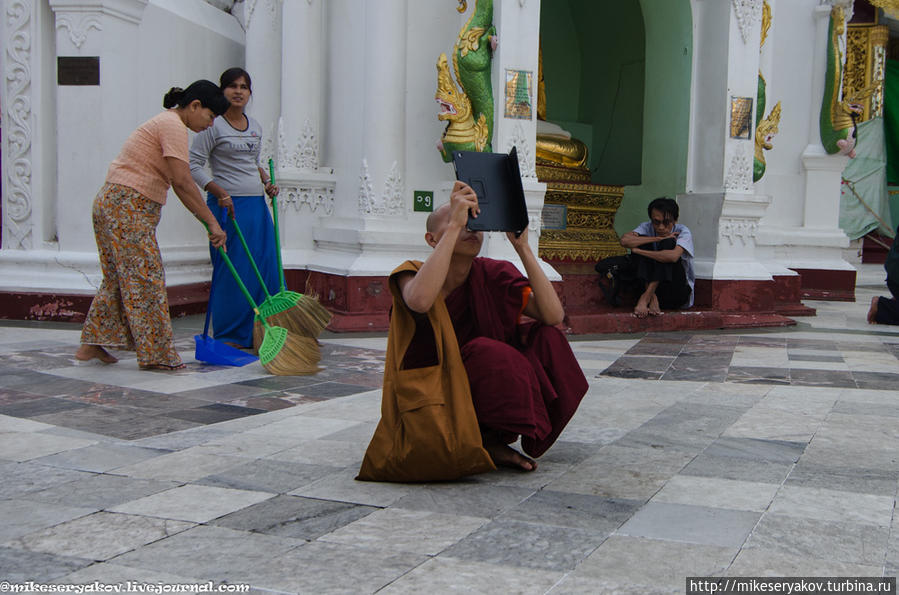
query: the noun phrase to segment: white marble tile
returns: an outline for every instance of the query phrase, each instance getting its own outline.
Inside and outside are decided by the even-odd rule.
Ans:
[[[21,432],[0,432],[0,459],[21,462],[62,452],[89,446],[96,443],[95,441],[31,431]]]
[[[658,493],[653,496],[651,502],[662,502],[761,512],[767,509],[777,492],[779,485],[717,478],[677,475],[669,480]]]
[[[893,513],[894,499],[890,497],[792,485],[787,484],[781,487],[771,506],[772,513],[790,516],[810,518],[827,521],[844,521],[885,527],[889,527]]]

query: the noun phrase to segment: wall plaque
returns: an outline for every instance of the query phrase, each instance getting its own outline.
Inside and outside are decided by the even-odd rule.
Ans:
[[[57,65],[58,85],[64,85],[68,86],[75,85],[100,85],[100,61],[99,57],[89,57],[73,56],[69,57],[61,56],[57,58]]]
[[[542,214],[542,229],[549,230],[563,230],[567,229],[567,205],[548,204],[544,204]]]

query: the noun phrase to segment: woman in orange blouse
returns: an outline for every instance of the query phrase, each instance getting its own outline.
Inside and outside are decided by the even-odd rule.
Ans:
[[[93,223],[103,274],[102,284],[93,300],[82,330],[81,345],[74,355],[78,361],[97,359],[110,365],[118,360],[104,348],[114,346],[136,351],[140,369],[174,370],[185,367],[174,346],[165,285],[164,271],[155,233],[170,185],[188,210],[209,227],[209,242],[216,248],[225,244],[226,235],[207,206],[190,173],[189,164],[188,129],[199,132],[211,126],[215,117],[225,112],[229,105],[218,86],[209,81],[199,80],[185,89],[173,88],[164,96],[163,105],[166,110],[141,125],[127,139],[119,155],[110,165],[105,184],[93,202]]]

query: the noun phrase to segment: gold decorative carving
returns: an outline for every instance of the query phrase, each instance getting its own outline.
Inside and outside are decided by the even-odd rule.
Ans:
[[[885,48],[889,38],[889,28],[885,25],[849,25],[847,33],[847,53],[842,92],[844,98],[849,98],[862,105],[862,112],[857,121],[865,121],[883,114],[883,83],[886,53]]]
[[[623,187],[617,186],[564,182],[547,180],[547,189],[544,201],[545,205],[566,205],[566,229],[558,230],[542,230],[539,243],[539,254],[543,259],[562,261],[581,261],[594,262],[606,257],[625,253],[624,249],[620,246],[619,239],[613,228],[614,218],[623,196]]]

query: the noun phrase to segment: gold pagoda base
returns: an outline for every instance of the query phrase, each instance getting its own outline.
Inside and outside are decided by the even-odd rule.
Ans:
[[[594,263],[606,257],[623,254],[627,251],[621,246],[619,238],[613,227],[615,215],[623,197],[623,186],[602,185],[589,183],[589,171],[577,171],[549,165],[537,164],[538,179],[547,184],[544,204],[548,206],[565,206],[564,223],[557,228],[543,228],[539,242],[539,257],[549,261],[580,262]]]

